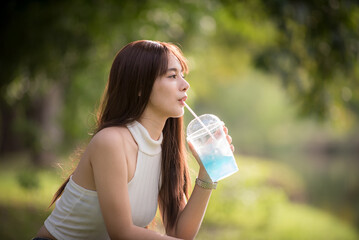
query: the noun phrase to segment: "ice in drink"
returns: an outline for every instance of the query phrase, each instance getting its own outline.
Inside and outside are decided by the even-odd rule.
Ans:
[[[193,146],[212,181],[215,182],[227,177],[238,171],[238,168],[226,137],[223,128],[224,123],[216,116],[209,114],[205,114],[191,121],[187,128],[187,139]]]

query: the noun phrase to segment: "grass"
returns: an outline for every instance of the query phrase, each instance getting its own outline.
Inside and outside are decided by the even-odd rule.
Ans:
[[[293,170],[282,164],[273,161],[244,157],[236,157],[238,160],[239,172],[227,178],[220,181],[218,187],[213,193],[201,228],[196,239],[274,239],[285,240],[314,239],[319,240],[337,239],[350,240],[359,239],[359,235],[354,228],[343,221],[325,212],[305,204],[305,188],[302,181]],[[0,239],[31,239],[51,211],[47,208],[53,194],[63,180],[61,171],[54,169],[35,169],[28,165],[26,159],[20,157],[20,160],[4,161],[0,162]],[[193,182],[198,168],[192,159],[190,163]],[[163,232],[158,215],[156,219],[157,225],[151,227]]]
[[[358,239],[359,235],[354,228],[343,221],[326,212],[315,208],[306,204],[305,200],[305,188],[302,180],[296,175],[294,170],[278,162],[260,159],[240,157],[238,163],[240,172],[220,182],[218,188],[213,194],[197,239],[277,239],[295,240],[310,239],[322,240],[335,239]]]
[[[17,155],[3,160],[0,164],[0,239],[31,239],[36,233],[44,221],[51,211],[48,207],[53,193],[56,191],[62,180],[60,171],[53,169],[38,169],[29,165],[26,156],[22,155]]]

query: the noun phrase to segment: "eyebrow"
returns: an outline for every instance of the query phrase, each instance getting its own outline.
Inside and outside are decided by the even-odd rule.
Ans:
[[[172,71],[178,72],[178,69],[176,68],[169,68],[167,71],[167,72]],[[181,70],[181,72],[182,72],[182,71]]]

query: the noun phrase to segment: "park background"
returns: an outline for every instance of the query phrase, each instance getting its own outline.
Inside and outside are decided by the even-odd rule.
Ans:
[[[210,201],[206,216],[196,239],[359,239],[359,2],[352,0],[298,0],[294,1],[264,0],[241,1],[229,0],[163,0],[123,1],[108,0],[18,1],[4,1],[1,8],[0,74],[0,239],[31,239],[51,211],[47,207],[55,191],[77,161],[76,149],[86,146],[94,126],[96,110],[104,88],[112,61],[117,51],[130,41],[141,39],[168,41],[180,46],[189,62],[190,74],[186,77],[190,84],[188,103],[197,114],[212,113],[220,117],[229,129],[233,140],[239,172],[220,182]],[[162,231],[158,215],[152,227]],[[197,166],[190,158],[193,181]],[[193,117],[186,112],[184,121],[189,122]]]

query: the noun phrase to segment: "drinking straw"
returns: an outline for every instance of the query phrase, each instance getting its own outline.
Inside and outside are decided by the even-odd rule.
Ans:
[[[187,103],[184,102],[185,106],[195,118],[203,127],[211,137],[212,139],[216,140],[215,138],[210,131],[200,119],[196,114],[187,104]]]

